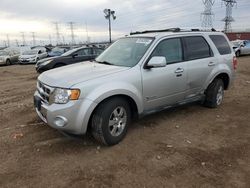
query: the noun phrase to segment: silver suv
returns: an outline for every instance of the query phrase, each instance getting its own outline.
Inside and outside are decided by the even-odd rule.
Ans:
[[[182,31],[178,29],[172,30],[150,31],[131,33],[130,35],[120,39],[115,42],[98,57],[93,61],[84,62],[48,71],[39,76],[37,84],[37,89],[34,95],[34,101],[37,114],[41,119],[52,127],[67,133],[76,134],[85,134],[87,130],[92,132],[93,136],[102,143],[108,145],[112,145],[116,144],[122,140],[126,134],[129,125],[132,119],[139,117],[175,106],[195,101],[202,101],[205,106],[213,108],[219,106],[222,102],[224,91],[228,89],[233,80],[237,62],[233,51],[226,36],[220,32]]]

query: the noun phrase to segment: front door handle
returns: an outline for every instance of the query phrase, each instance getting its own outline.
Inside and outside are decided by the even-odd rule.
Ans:
[[[213,62],[210,62],[209,61],[208,66],[214,66],[217,65]]]
[[[177,68],[175,71],[175,73],[179,74],[180,73],[184,72],[184,69],[182,68]]]

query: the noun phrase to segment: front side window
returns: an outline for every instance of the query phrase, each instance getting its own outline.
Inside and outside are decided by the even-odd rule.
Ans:
[[[79,55],[77,56],[83,56],[90,55],[90,51],[89,53],[90,49],[86,48],[87,49],[82,49],[74,53],[77,54]]]
[[[100,63],[104,63],[112,65],[120,66],[131,67],[135,66],[140,60],[143,56],[151,44],[153,40],[153,38],[143,37],[131,37],[127,38],[124,38],[120,39],[114,43],[96,58],[96,61]]]
[[[209,36],[210,38],[213,42],[221,55],[229,54],[231,53],[231,49],[227,41],[224,36],[220,35],[211,35]],[[239,44],[238,45],[239,47]]]
[[[205,58],[212,56],[212,53],[210,48],[208,44],[205,39],[201,36],[195,36],[191,37],[185,37],[183,38],[185,45],[185,56],[186,60],[191,60]]]
[[[160,42],[153,52],[151,56],[151,57],[156,56],[163,56],[166,58],[167,64],[169,64],[182,61],[183,59],[182,49],[181,40],[178,38],[174,38],[172,39],[168,39]]]

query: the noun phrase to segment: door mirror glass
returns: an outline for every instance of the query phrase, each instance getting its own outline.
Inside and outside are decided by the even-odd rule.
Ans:
[[[164,66],[166,66],[166,58],[163,56],[155,56],[151,58],[147,65],[148,68],[166,67]]]
[[[74,58],[78,56],[78,54],[73,54],[72,57]]]

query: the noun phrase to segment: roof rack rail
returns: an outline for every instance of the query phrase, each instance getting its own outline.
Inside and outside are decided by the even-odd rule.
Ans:
[[[167,28],[169,29],[157,30],[149,30],[141,31],[131,32],[130,35],[141,34],[149,33],[160,32],[179,32],[182,30],[179,28]]]

